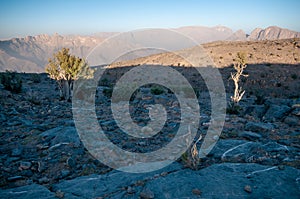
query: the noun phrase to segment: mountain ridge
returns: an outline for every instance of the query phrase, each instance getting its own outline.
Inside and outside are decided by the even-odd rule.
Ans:
[[[63,36],[56,33],[52,35],[42,34],[34,36],[28,36],[21,38],[13,38],[9,40],[0,40],[0,71],[11,70],[15,70],[19,72],[43,72],[48,60],[55,52],[64,47],[70,48],[71,53],[83,58],[95,47],[100,43],[109,37],[119,33],[117,32],[99,32],[101,33],[96,33],[90,36],[72,35],[67,35]],[[275,26],[271,26],[264,29],[258,28],[254,29],[248,37],[243,30],[239,30],[234,33],[229,27],[221,26],[208,27],[202,26],[186,26],[172,29],[193,39],[200,44],[218,41],[249,41],[270,40],[292,38],[300,38],[300,32],[293,31]]]

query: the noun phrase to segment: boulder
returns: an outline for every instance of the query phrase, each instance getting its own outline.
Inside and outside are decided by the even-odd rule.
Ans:
[[[253,122],[248,122],[245,126],[245,130],[247,131],[251,131],[256,132],[263,133],[271,131],[274,127],[273,125],[269,123]]]
[[[287,114],[291,109],[291,107],[284,105],[275,105],[273,103],[267,111],[263,118],[264,121],[269,122],[270,122],[283,119],[283,117],[287,115]]]
[[[25,186],[9,189],[0,189],[0,192],[1,198],[14,199],[31,199],[35,198],[48,199],[54,199],[56,198],[54,193],[50,192],[47,188],[41,185],[33,184]]]
[[[64,144],[68,144],[72,143],[75,147],[79,147],[81,143],[80,139],[75,127],[67,126],[69,127],[60,126],[46,131],[40,134],[40,137],[46,142],[50,142],[50,147],[58,146],[59,145]]]

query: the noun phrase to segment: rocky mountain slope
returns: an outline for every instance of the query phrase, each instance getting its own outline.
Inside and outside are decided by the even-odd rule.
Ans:
[[[295,38],[299,38],[300,36],[300,32],[293,31],[274,26],[271,26],[265,29],[257,28],[251,32],[251,33],[248,38],[250,40],[273,40],[280,39]]]
[[[16,93],[8,91],[0,83],[0,198],[18,199],[35,198],[197,198],[299,198],[300,182],[300,88],[299,39],[284,39],[286,40],[262,41],[214,42],[203,45],[207,52],[218,66],[223,79],[228,101],[233,92],[233,82],[229,80],[232,67],[224,67],[233,64],[236,52],[247,52],[248,66],[245,71],[250,77],[242,79],[241,84],[246,93],[240,104],[239,112],[235,114],[227,114],[222,132],[217,143],[213,149],[194,169],[183,155],[172,164],[160,170],[142,174],[130,174],[113,170],[94,158],[84,146],[79,136],[73,119],[72,104],[59,100],[58,85],[45,74],[20,74],[23,83],[22,92]],[[178,100],[171,92],[153,94],[149,88],[140,89],[131,99],[130,115],[140,126],[148,122],[147,105],[158,103],[169,108],[168,121],[164,130],[153,139],[138,139],[124,135],[114,121],[110,107],[111,101],[109,93],[112,84],[126,72],[136,65],[156,63],[166,65],[172,65],[188,79],[198,95],[200,110],[199,116],[200,120],[196,135],[205,137],[211,121],[210,96],[200,75],[191,67],[172,53],[164,53],[121,63],[123,67],[109,68],[99,83],[95,98],[96,117],[100,125],[107,130],[106,136],[117,146],[129,151],[145,153],[157,150],[172,140],[176,132],[180,107]],[[196,49],[190,48],[190,54]],[[197,145],[203,144],[202,139]]]
[[[182,50],[186,53],[191,55],[200,52],[199,48],[203,48],[208,56],[210,56],[216,66],[220,68],[230,66],[235,62],[235,59],[238,52],[244,52],[247,56],[247,64],[300,64],[300,41],[299,37],[294,39],[270,40],[258,41],[221,41],[208,43],[204,44],[200,47],[196,47]],[[151,55],[146,57],[142,57],[137,59],[112,64],[111,67],[129,66],[143,64],[156,64],[170,66],[189,66],[191,65],[188,61],[184,59],[172,52],[164,53]],[[177,51],[180,53],[181,51]]]
[[[47,35],[29,36],[22,38],[15,38],[10,40],[0,41],[0,71],[11,70],[15,70],[21,72],[43,72],[49,58],[52,57],[53,53],[64,47],[70,48],[71,52],[77,56],[84,57],[97,45],[110,36],[118,33],[100,33],[90,36],[77,36],[75,35],[63,36],[56,34],[51,36]],[[231,29],[221,26],[211,27],[192,26],[188,27],[184,27],[172,29],[194,39],[197,43],[204,43],[222,40],[228,40],[232,41],[241,40],[239,41],[248,40],[268,40],[299,37],[300,33],[277,27],[270,27],[264,30],[258,29],[254,30],[248,38],[242,30],[240,30],[234,33]]]
[[[7,69],[26,72],[44,72],[44,68],[49,58],[57,51],[64,47],[70,48],[71,52],[77,56],[84,57],[94,47],[99,43],[104,40],[104,36],[63,36],[56,34],[52,36],[47,35],[29,36],[22,38],[15,38],[10,40],[4,41],[0,41],[0,70],[3,71]]]
[[[243,82],[243,86],[246,90],[246,95],[240,103],[241,109],[239,114],[227,114],[222,132],[216,145],[209,155],[201,160],[198,166],[198,170],[193,170],[185,158],[180,158],[172,164],[160,170],[148,173],[133,174],[116,171],[109,168],[96,159],[86,150],[77,133],[72,114],[72,104],[59,100],[59,93],[56,83],[44,74],[40,74],[40,81],[35,83],[36,77],[31,74],[22,74],[23,88],[21,93],[13,93],[6,91],[0,83],[0,153],[0,198],[20,199],[41,198],[197,198],[256,198],[260,197],[271,198],[299,198],[300,181],[300,147],[299,143],[300,133],[300,99],[299,86],[300,76],[298,66],[280,65],[274,65],[268,66],[258,65],[246,68],[250,76]],[[175,132],[167,130],[153,140],[149,139],[138,140],[133,138],[124,137],[112,119],[111,111],[109,110],[111,99],[104,91],[108,86],[100,84],[97,90],[95,107],[98,121],[104,129],[109,129],[107,135],[112,142],[126,150],[143,153],[155,150],[174,138]],[[176,116],[180,107],[176,97],[170,93],[152,94],[150,89],[145,88],[132,99],[131,116],[141,124],[149,119],[145,114],[145,105],[152,103],[159,103],[170,108],[170,120],[165,124],[170,128],[174,127],[174,123],[178,122]],[[199,94],[200,112],[200,123],[197,132],[205,137],[211,118],[208,93],[203,89]],[[192,82],[200,86],[205,84],[198,75],[190,72],[188,67],[179,68],[184,74],[186,71]],[[230,71],[223,67],[220,71],[223,77],[229,99],[233,86],[226,80]],[[107,79],[111,81],[122,72],[115,69],[109,69]],[[273,81],[284,80],[281,86]],[[290,76],[296,74],[294,78]]]

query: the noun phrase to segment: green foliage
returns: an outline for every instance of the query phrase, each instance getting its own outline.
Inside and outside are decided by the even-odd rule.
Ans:
[[[244,65],[246,65],[247,61],[247,54],[244,52],[238,52],[237,55],[236,60],[239,64]]]
[[[239,114],[242,109],[237,103],[231,102],[231,104],[230,102],[227,108],[226,111],[228,114]]]
[[[61,92],[61,98],[70,101],[71,99],[72,93],[73,81],[78,79],[81,78],[85,79],[89,79],[93,77],[93,70],[89,68],[87,63],[85,60],[70,54],[68,48],[64,48],[61,50],[54,54],[52,59],[49,59],[49,63],[46,67],[46,72],[49,74],[50,78],[51,78],[57,81]]]
[[[264,95],[260,93],[256,93],[255,97],[256,96],[255,104],[259,105],[263,105],[266,100],[265,96]]]
[[[17,72],[6,71],[6,72],[1,74],[1,82],[6,90],[12,91],[12,92],[16,93],[20,93],[22,90],[22,80],[20,76]]]
[[[112,95],[113,89],[111,88],[105,88],[103,91],[103,93],[105,96],[110,98]]]
[[[297,73],[296,75],[295,73],[291,75],[291,78],[295,80],[298,78]]]
[[[158,86],[153,86],[155,87],[151,87],[151,94],[155,95],[159,95],[164,93],[164,89],[162,89],[162,88]]]
[[[88,69],[89,68],[86,61],[85,60],[70,54],[68,48],[63,48],[63,49],[55,54],[54,55],[52,59],[49,59],[48,64],[46,67],[46,71],[52,79],[59,80],[74,80],[78,79],[81,75],[91,75],[88,73],[93,72]]]

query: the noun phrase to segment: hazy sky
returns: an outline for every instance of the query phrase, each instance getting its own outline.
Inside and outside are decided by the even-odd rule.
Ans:
[[[183,26],[210,26],[223,25],[233,29],[233,30],[242,29],[248,33],[256,27],[260,27],[265,28],[269,26],[274,25],[298,31],[300,31],[300,0],[241,0],[223,1],[209,0],[205,1],[197,0],[183,0],[179,1],[173,0],[139,0],[135,1],[97,0],[35,0],[29,1],[3,0],[0,4],[0,39],[4,39],[21,36],[43,34],[43,33],[52,34],[56,33],[63,34],[89,34],[106,31],[127,31],[142,28],[173,28]]]

